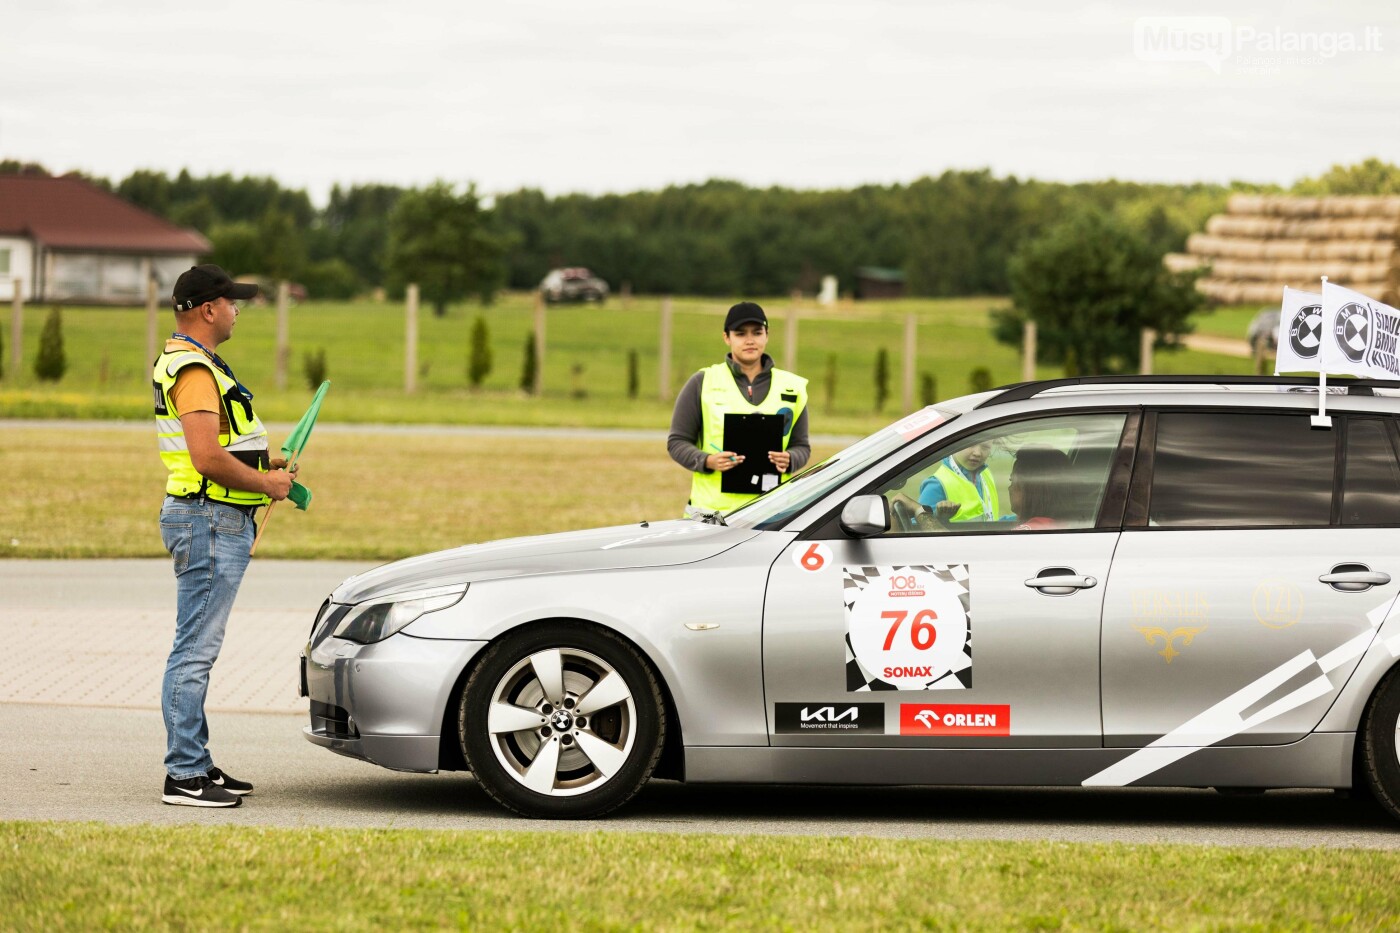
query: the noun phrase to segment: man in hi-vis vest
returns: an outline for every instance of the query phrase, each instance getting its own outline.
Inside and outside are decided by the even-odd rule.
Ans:
[[[176,327],[153,367],[153,394],[160,456],[169,473],[160,518],[162,542],[173,558],[177,587],[177,627],[162,686],[162,706],[167,733],[166,776],[162,799],[167,804],[206,807],[234,807],[254,788],[216,767],[207,749],[208,725],[204,710],[210,670],[219,653],[229,615],[250,558],[257,508],[288,496],[294,476],[282,459],[270,459],[267,432],[252,408],[253,395],[215,351],[232,336],[240,310],[234,302],[255,297],[258,286],[236,283],[217,265],[199,265],[178,276],[173,293]]]
[[[768,459],[782,476],[800,471],[810,458],[807,411],[807,380],[774,367],[772,358],[765,352],[769,336],[767,318],[762,308],[754,302],[740,302],[729,309],[724,326],[724,340],[730,351],[725,360],[694,373],[680,392],[674,408],[667,448],[673,460],[693,473],[689,504],[706,510],[729,511],[755,498],[756,494],[728,493],[721,491],[722,474],[743,462],[745,458],[726,448],[723,435],[725,413],[781,414],[784,418],[781,450],[767,452]]]

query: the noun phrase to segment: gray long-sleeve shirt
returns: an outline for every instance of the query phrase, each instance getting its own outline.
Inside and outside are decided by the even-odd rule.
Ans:
[[[668,437],[668,451],[673,460],[690,472],[709,473],[705,465],[708,452],[697,446],[703,434],[703,415],[701,403],[701,390],[704,374],[703,370],[695,373],[686,383],[677,398]],[[753,380],[749,379],[727,354],[726,361],[741,392],[757,406],[765,400],[771,385],[772,358],[765,353],[761,360],[761,370]],[[807,412],[805,408],[794,423],[787,449],[791,459],[788,473],[794,474],[800,471],[810,459]]]

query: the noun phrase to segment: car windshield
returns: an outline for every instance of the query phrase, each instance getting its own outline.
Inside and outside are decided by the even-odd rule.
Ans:
[[[724,515],[725,525],[765,530],[779,527],[790,518],[858,474],[924,434],[956,417],[956,413],[941,407],[929,406],[867,437],[818,464],[812,466],[772,491]]]

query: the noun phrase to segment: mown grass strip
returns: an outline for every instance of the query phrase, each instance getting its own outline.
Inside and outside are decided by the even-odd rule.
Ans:
[[[506,929],[1103,929],[1300,929],[1343,925],[1358,929],[1393,928],[1400,911],[1400,853],[1358,850],[1214,848],[1158,845],[919,841],[858,838],[685,835],[583,832],[477,832],[133,826],[0,822],[0,927],[24,930],[123,928],[385,929],[435,927]]]
[[[318,430],[307,447],[300,476],[315,495],[309,512],[279,504],[258,551],[258,559],[274,558],[387,560],[464,544],[512,537],[681,517],[689,492],[689,474],[669,459],[661,432],[655,441],[544,437],[491,437],[391,432],[344,433]],[[164,557],[157,522],[166,476],[156,450],[154,430],[99,426],[75,430],[7,428],[0,449],[0,470],[6,478],[7,494],[0,497],[0,558]],[[835,450],[818,446],[813,455],[824,458]]]

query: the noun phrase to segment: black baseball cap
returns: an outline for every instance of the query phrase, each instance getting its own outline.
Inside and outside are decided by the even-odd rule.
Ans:
[[[768,321],[764,311],[757,303],[745,301],[735,304],[729,309],[724,326],[725,332],[730,332],[747,323],[758,323],[768,328]]]
[[[235,283],[222,268],[214,264],[202,264],[191,268],[179,276],[173,289],[173,303],[176,311],[190,310],[204,303],[222,298],[241,300],[253,298],[259,293],[259,287],[255,284]]]

